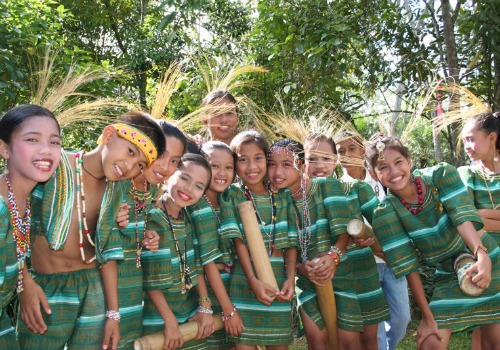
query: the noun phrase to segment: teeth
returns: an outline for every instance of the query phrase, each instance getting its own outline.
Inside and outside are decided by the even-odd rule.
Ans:
[[[49,170],[51,168],[52,164],[52,162],[48,161],[36,161],[32,163],[39,168],[41,168],[43,170]]]
[[[224,184],[228,181],[224,180],[214,180],[215,183],[220,184]]]
[[[397,182],[401,180],[402,178],[402,176],[399,176],[399,177],[392,179],[391,182]]]
[[[119,175],[121,176],[125,175],[124,174],[121,169],[118,165],[115,165],[115,168]]]

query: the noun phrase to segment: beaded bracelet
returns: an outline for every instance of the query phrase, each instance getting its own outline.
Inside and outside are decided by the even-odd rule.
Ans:
[[[326,253],[333,258],[334,262],[336,267],[339,266],[341,261],[339,256],[337,252],[331,250]]]
[[[473,254],[476,259],[477,259],[477,254],[479,250],[483,250],[486,254],[487,255],[489,255],[488,250],[487,248],[480,244],[479,244],[475,246],[475,249]]]
[[[198,300],[200,305],[204,302],[212,304],[211,303],[211,299],[207,296],[200,296]]]
[[[198,313],[208,314],[211,315],[213,314],[213,310],[209,308],[206,308],[202,306],[199,306],[197,310]]]
[[[119,311],[111,310],[107,310],[105,314],[106,318],[112,319],[118,322],[120,322],[121,317]]]
[[[226,316],[223,311],[222,313],[221,311],[221,317],[223,322],[224,322],[232,318],[237,310],[235,305],[233,303],[233,308],[229,315]]]
[[[330,252],[334,252],[337,253],[339,258],[342,258],[343,255],[341,249],[340,249],[334,245],[330,247]]]

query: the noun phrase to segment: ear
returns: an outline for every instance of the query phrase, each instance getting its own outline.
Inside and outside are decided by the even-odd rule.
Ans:
[[[112,125],[108,125],[103,129],[102,136],[102,144],[106,144],[116,135],[116,131],[114,127]]]
[[[10,157],[10,149],[8,145],[2,140],[0,140],[0,156],[5,159],[9,159]]]

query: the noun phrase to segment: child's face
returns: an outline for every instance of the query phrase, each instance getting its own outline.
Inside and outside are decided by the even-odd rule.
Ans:
[[[319,177],[326,177],[332,175],[336,164],[334,151],[331,145],[326,141],[315,141],[306,144],[304,148],[305,152],[305,158],[306,172],[310,178]]]
[[[209,178],[210,174],[208,173],[207,169],[200,165],[188,161],[182,169],[178,169],[169,179],[167,183],[167,189],[169,197],[177,207],[183,208],[195,204],[203,195],[209,184]]]
[[[489,160],[495,156],[496,152],[496,134],[494,133],[487,134],[484,130],[479,130],[475,127],[474,123],[467,123],[463,129],[461,135],[464,146],[464,150],[472,161],[476,161]]]
[[[339,156],[340,163],[346,168],[352,167],[356,162],[356,160],[362,160],[364,156],[365,152],[363,147],[359,143],[352,139],[346,139],[346,140],[336,143],[337,153]],[[360,165],[363,164],[359,161]],[[348,160],[351,159],[351,161]]]
[[[212,171],[211,183],[209,187],[212,192],[221,193],[228,188],[234,178],[235,171],[234,168],[234,160],[232,154],[225,150],[219,149],[213,149],[207,154],[209,163],[211,167]]]
[[[274,188],[277,189],[288,188],[294,191],[300,187],[301,172],[295,168],[294,157],[292,152],[283,148],[278,148],[270,152],[268,160],[268,178]]]
[[[56,122],[52,118],[41,116],[36,116],[27,119],[21,124],[19,128],[12,133],[10,145],[6,145],[3,141],[0,141],[0,152],[3,157],[8,160],[9,173],[11,177],[19,179],[23,178],[35,182],[45,182],[51,177],[58,165],[61,157],[61,141],[58,127]]]
[[[229,110],[224,113],[212,118],[208,119],[206,123],[209,129],[212,139],[217,140],[225,141],[226,140],[231,140],[234,135],[237,125],[239,117],[236,110]],[[227,99],[223,99],[219,104],[229,104],[234,105]]]
[[[244,184],[248,186],[255,185],[262,183],[266,175],[266,170],[267,166],[266,156],[263,149],[255,142],[247,142],[241,145],[239,152],[237,155],[236,172]]]
[[[406,158],[399,152],[393,149],[388,149],[384,151],[384,160],[378,160],[371,173],[373,175],[385,186],[394,192],[400,191],[410,184],[411,172],[411,163],[410,159]]]
[[[181,141],[175,137],[167,136],[166,137],[167,150],[146,169],[143,172],[147,182],[154,185],[165,182],[176,170],[184,151],[184,147]]]

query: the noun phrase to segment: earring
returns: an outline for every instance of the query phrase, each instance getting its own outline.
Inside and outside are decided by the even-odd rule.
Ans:
[[[8,175],[9,173],[8,164],[8,160],[6,159],[4,159],[4,169],[3,173],[4,175]]]

